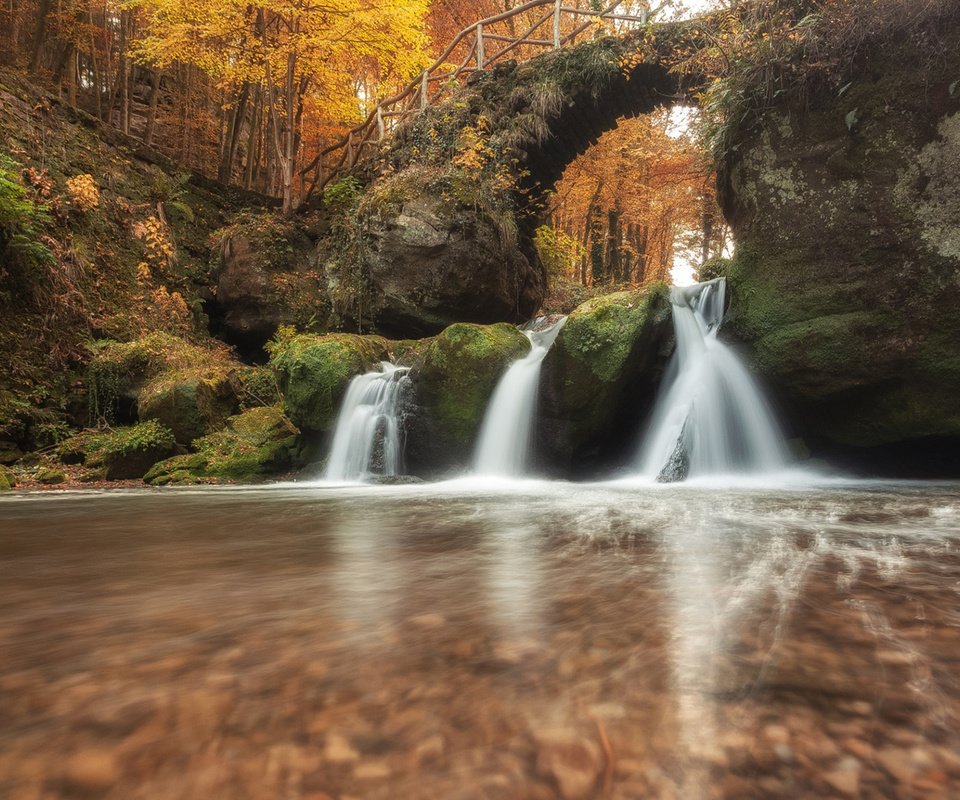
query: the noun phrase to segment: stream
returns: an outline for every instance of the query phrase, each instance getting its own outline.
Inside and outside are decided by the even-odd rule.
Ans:
[[[4,798],[100,797],[121,798],[711,798],[784,797],[946,798],[960,796],[960,484],[843,483],[783,488],[496,482],[473,480],[419,486],[335,488],[312,486],[16,494],[0,500],[0,791]]]

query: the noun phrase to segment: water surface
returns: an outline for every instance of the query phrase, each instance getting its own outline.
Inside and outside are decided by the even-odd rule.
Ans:
[[[960,487],[953,485],[854,485],[786,490],[518,484],[509,489],[467,483],[420,487],[216,489],[14,496],[0,503],[0,796],[14,798],[541,798],[960,797]]]

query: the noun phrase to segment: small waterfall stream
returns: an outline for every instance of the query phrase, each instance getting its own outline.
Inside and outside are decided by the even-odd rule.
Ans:
[[[531,343],[531,350],[525,357],[512,363],[498,383],[484,416],[474,457],[474,472],[483,476],[517,477],[525,474],[530,446],[541,367],[543,361],[565,322],[565,318],[541,330],[534,328],[524,331]]]
[[[734,351],[716,337],[724,316],[726,279],[717,279],[687,287],[672,287],[671,294],[676,350],[667,370],[640,455],[640,468],[643,476],[663,482],[716,474],[753,474],[781,470],[787,466],[788,455],[782,434],[772,412],[754,379]]]
[[[382,362],[380,370],[357,376],[351,382],[345,395],[338,418],[331,450],[324,478],[329,481],[361,481],[372,475],[391,476],[399,474],[402,467],[402,447],[398,408],[401,390],[408,368],[396,366],[388,362]]]

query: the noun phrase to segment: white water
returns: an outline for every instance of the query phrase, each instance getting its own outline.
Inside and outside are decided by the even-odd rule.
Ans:
[[[531,343],[531,350],[525,357],[511,364],[498,383],[484,416],[474,460],[474,473],[486,476],[518,477],[525,474],[529,453],[541,367],[543,361],[565,322],[565,318],[545,330],[531,330],[525,331]]]
[[[671,295],[677,349],[668,368],[640,454],[642,476],[656,479],[673,454],[681,438],[689,460],[689,477],[735,474],[766,474],[784,469],[788,462],[788,454],[781,431],[755,380],[733,350],[716,338],[724,313],[725,279],[719,279],[687,287],[672,287]]]
[[[332,448],[324,478],[329,481],[361,481],[372,475],[392,476],[400,473],[402,465],[402,449],[398,411],[398,404],[402,383],[408,370],[383,361],[380,370],[357,376],[351,382],[345,395],[338,418]]]

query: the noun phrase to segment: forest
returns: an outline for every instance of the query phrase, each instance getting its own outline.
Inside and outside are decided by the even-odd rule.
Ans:
[[[4,0],[0,8],[0,797],[22,800],[746,800],[944,800],[960,797],[960,681],[957,677],[960,569],[960,7],[958,0]]]

